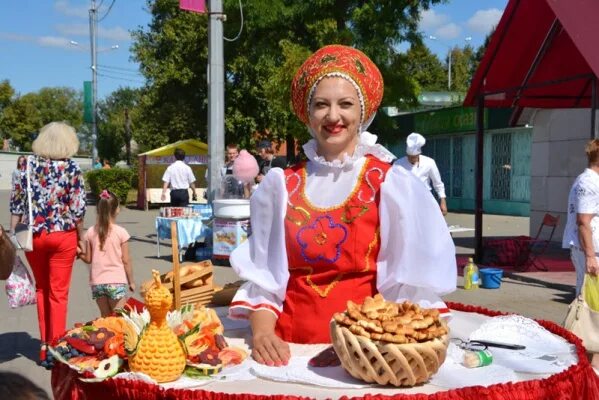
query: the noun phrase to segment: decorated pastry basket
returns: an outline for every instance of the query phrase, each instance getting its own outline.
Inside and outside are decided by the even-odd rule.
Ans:
[[[445,360],[448,343],[448,328],[436,309],[425,309],[408,302],[398,304],[385,301],[379,294],[373,298],[367,297],[361,306],[349,301],[347,311],[335,314],[330,326],[331,335],[333,346],[341,361],[342,366],[354,377],[367,382],[388,385],[408,387],[426,382],[440,367]]]

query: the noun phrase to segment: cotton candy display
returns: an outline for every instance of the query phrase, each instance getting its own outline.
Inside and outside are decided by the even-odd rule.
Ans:
[[[235,178],[239,181],[246,183],[252,183],[259,172],[258,164],[254,156],[252,156],[249,152],[245,150],[241,150],[238,157],[235,160],[233,166],[233,174]]]

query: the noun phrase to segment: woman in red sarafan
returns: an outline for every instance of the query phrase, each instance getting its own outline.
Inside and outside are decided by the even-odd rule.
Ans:
[[[308,128],[313,138],[303,146],[308,160],[285,170],[278,168],[271,169],[251,198],[252,236],[234,251],[230,259],[232,267],[247,282],[240,289],[231,303],[230,314],[231,318],[250,318],[253,335],[253,357],[259,362],[269,365],[285,365],[290,358],[289,343],[330,343],[329,323],[334,313],[345,309],[347,300],[360,301],[379,292],[388,300],[398,301],[409,300],[447,312],[447,308],[439,296],[454,291],[456,286],[455,248],[439,208],[422,183],[402,167],[391,165],[394,155],[376,142],[377,137],[366,131],[382,99],[383,79],[376,65],[360,51],[346,46],[333,45],[323,47],[305,61],[292,82],[291,93],[294,112]]]

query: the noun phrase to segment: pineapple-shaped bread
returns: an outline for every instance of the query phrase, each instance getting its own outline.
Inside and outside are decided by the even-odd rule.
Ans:
[[[159,272],[153,269],[154,286],[146,292],[145,298],[146,306],[151,316],[150,323],[141,335],[135,354],[130,357],[129,364],[131,371],[141,372],[147,374],[158,382],[167,382],[177,380],[181,375],[186,365],[186,357],[182,346],[178,338],[172,331],[166,321],[166,316],[172,304],[173,299],[168,289],[161,284]]]

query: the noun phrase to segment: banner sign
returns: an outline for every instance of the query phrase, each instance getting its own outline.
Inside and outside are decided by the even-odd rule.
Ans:
[[[155,165],[166,164],[170,164],[176,161],[174,155],[169,156],[146,156],[146,164]],[[208,155],[186,155],[185,159],[185,163],[192,165],[208,165]]]
[[[84,108],[83,111],[83,115],[84,123],[92,123],[93,116],[92,105],[92,81],[84,81],[84,89],[83,104]]]
[[[180,9],[188,11],[190,11],[198,13],[206,13],[206,4],[205,0],[179,0],[179,5]]]
[[[414,114],[414,125],[415,131],[424,134],[432,134],[476,131],[476,108],[456,107],[430,111]],[[484,109],[484,122],[485,130],[488,126],[488,109]]]

